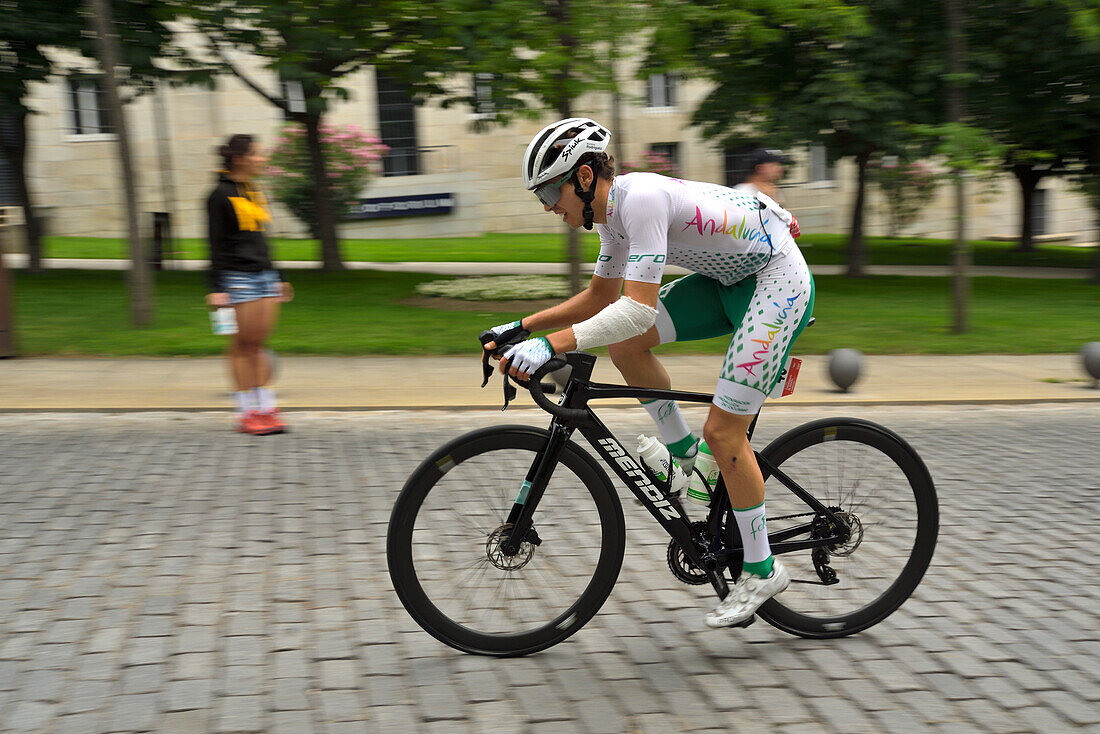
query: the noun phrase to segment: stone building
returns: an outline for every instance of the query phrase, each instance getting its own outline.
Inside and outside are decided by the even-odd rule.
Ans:
[[[471,129],[480,111],[462,107],[416,106],[396,86],[367,69],[344,80],[351,98],[334,104],[328,119],[333,123],[356,124],[379,136],[392,149],[385,162],[385,174],[374,178],[363,194],[365,211],[388,209],[380,218],[344,222],[340,227],[342,237],[370,238],[460,236],[487,233],[554,232],[561,226],[522,188],[518,165],[529,138],[557,115],[549,112],[480,134]],[[176,237],[203,237],[205,225],[204,199],[213,183],[217,145],[232,133],[251,132],[270,145],[284,122],[283,112],[231,76],[222,76],[214,89],[163,86],[126,106],[136,163],[143,226],[151,229],[152,212],[170,212]],[[30,181],[38,203],[44,208],[49,235],[123,237],[125,228],[115,146],[95,76],[80,71],[82,59],[69,56],[61,66],[73,70],[32,86],[29,161]],[[736,155],[703,140],[689,123],[690,113],[706,89],[704,83],[659,75],[627,82],[616,121],[610,94],[591,95],[579,101],[575,109],[612,127],[615,137],[613,150],[620,162],[638,160],[646,149],[665,152],[675,160],[684,178],[736,183]],[[794,160],[783,186],[787,206],[797,213],[804,232],[847,232],[854,195],[854,164],[844,160],[829,166],[821,148],[790,152]],[[1044,180],[1038,195],[1036,231],[1039,235],[1062,235],[1074,242],[1095,242],[1095,222],[1087,202],[1062,179]],[[994,182],[971,186],[969,235],[975,237],[1017,234],[1020,202],[1016,182],[1007,174]],[[953,237],[952,189],[942,185],[934,200],[902,234],[932,237]],[[875,188],[870,186],[867,216],[869,234],[886,234],[886,211]],[[304,226],[276,204],[273,236],[304,237]],[[275,95],[280,92],[275,75],[242,58],[240,62]],[[0,169],[0,205],[14,203],[9,172]],[[442,203],[446,213],[425,214],[423,207]]]

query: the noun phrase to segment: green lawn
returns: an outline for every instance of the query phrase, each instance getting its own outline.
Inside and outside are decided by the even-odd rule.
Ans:
[[[453,238],[365,240],[351,239],[342,241],[342,252],[348,261],[480,261],[558,262],[563,260],[564,240],[561,234],[488,234],[479,237]],[[1032,267],[1092,268],[1093,249],[1058,245],[1042,245],[1036,253],[1020,253],[1013,242],[974,241],[975,264]],[[953,243],[947,240],[873,237],[869,239],[870,260],[874,264],[948,265]],[[44,253],[48,257],[99,258],[128,258],[126,242],[119,239],[76,237],[48,237]],[[847,235],[808,234],[798,239],[809,264],[840,264],[846,262]],[[319,258],[316,240],[273,239],[272,246],[274,257],[280,260],[310,260]],[[199,259],[206,257],[206,242],[200,239],[178,240],[180,258]],[[584,261],[593,263],[598,250],[596,235],[586,234],[581,236]]]
[[[830,276],[818,277],[817,324],[799,339],[798,353],[822,353],[838,347],[853,347],[868,353],[1030,353],[1075,351],[1086,341],[1100,340],[1100,288],[1082,280],[978,278],[973,281],[973,331],[964,335],[950,335],[950,281],[945,278],[911,277],[880,277],[857,280]],[[157,274],[157,326],[140,331],[129,327],[124,273],[58,270],[36,275],[15,273],[15,328],[22,355],[194,355],[221,353],[225,340],[212,335],[203,299],[205,290],[201,273],[170,272]],[[493,310],[459,312],[402,305],[398,302],[413,295],[414,284],[440,276],[366,271],[331,273],[303,271],[292,274],[298,298],[286,307],[270,346],[280,352],[310,354],[433,354],[476,353],[476,335],[485,328],[525,314]],[[726,338],[663,347],[667,352],[708,353],[725,351]]]

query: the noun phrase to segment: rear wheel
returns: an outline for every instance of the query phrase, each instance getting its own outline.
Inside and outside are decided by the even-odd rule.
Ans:
[[[447,645],[472,653],[501,656],[524,655],[550,647],[575,633],[599,610],[615,584],[625,549],[625,527],[621,505],[608,476],[594,459],[573,442],[567,442],[533,517],[533,526],[515,554],[509,555],[501,547],[510,530],[507,519],[531,467],[548,442],[548,431],[514,425],[476,431],[449,442],[426,459],[409,478],[395,504],[389,524],[387,551],[391,579],[404,607],[421,627]]]
[[[769,535],[806,522],[812,525],[811,538],[840,535],[843,539],[821,549],[796,551],[779,556],[793,579],[788,589],[761,607],[758,614],[773,626],[806,638],[829,638],[850,635],[875,625],[897,609],[915,590],[932,559],[938,532],[938,506],[933,482],[922,460],[904,440],[882,426],[856,419],[827,419],[800,426],[779,437],[761,452],[761,456],[834,512],[841,522],[839,526],[814,511],[762,467],[765,480]]]

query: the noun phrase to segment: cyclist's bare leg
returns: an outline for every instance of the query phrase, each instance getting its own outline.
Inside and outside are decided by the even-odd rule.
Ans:
[[[610,357],[628,385],[635,387],[642,387],[668,390],[671,386],[671,379],[667,371],[650,349],[660,344],[660,338],[656,327],[652,327],[644,334],[608,347]]]
[[[764,482],[746,433],[754,416],[731,414],[713,405],[704,430],[705,439],[719,466],[729,494],[743,545],[742,574],[723,601],[705,619],[709,627],[725,627],[749,623],[757,609],[769,599],[786,589],[790,582],[789,573],[771,554],[765,521]]]
[[[671,387],[671,379],[667,371],[650,349],[661,342],[657,328],[653,327],[644,334],[621,343],[609,346],[609,354],[629,386],[669,390]],[[677,459],[686,472],[690,473],[697,451],[697,441],[675,402],[664,400],[641,401],[656,424],[662,440]]]
[[[733,508],[753,507],[764,501],[764,481],[747,435],[748,429],[754,416],[732,414],[712,405],[704,430],[704,439],[720,468]]]

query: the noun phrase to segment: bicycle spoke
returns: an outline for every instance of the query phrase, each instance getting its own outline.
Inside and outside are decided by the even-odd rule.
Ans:
[[[828,506],[835,506],[855,519],[863,540],[849,555],[830,554],[827,561],[837,575],[838,584],[821,583],[808,550],[786,554],[781,558],[796,578],[797,584],[776,599],[786,608],[819,617],[839,616],[854,613],[879,599],[899,575],[909,557],[915,536],[916,517],[911,488],[905,475],[890,457],[871,445],[840,438],[806,446],[782,463],[781,470],[811,494]],[[776,481],[769,478],[766,488],[770,524],[774,523],[773,532],[785,527],[771,517],[794,524],[808,521],[813,515],[796,509],[798,502]],[[842,543],[838,551],[846,552]]]
[[[535,452],[511,450],[480,455],[454,465],[440,478],[420,509],[415,537],[424,539],[414,544],[414,561],[421,585],[435,606],[447,617],[468,628],[494,634],[515,634],[546,624],[570,608],[586,589],[598,561],[601,538],[598,515],[570,512],[567,520],[558,516],[559,508],[574,508],[593,503],[584,484],[561,464],[554,472],[532,523],[542,542],[537,548],[523,542],[514,558],[504,558],[494,546],[506,533],[505,523],[520,487],[536,456]]]

